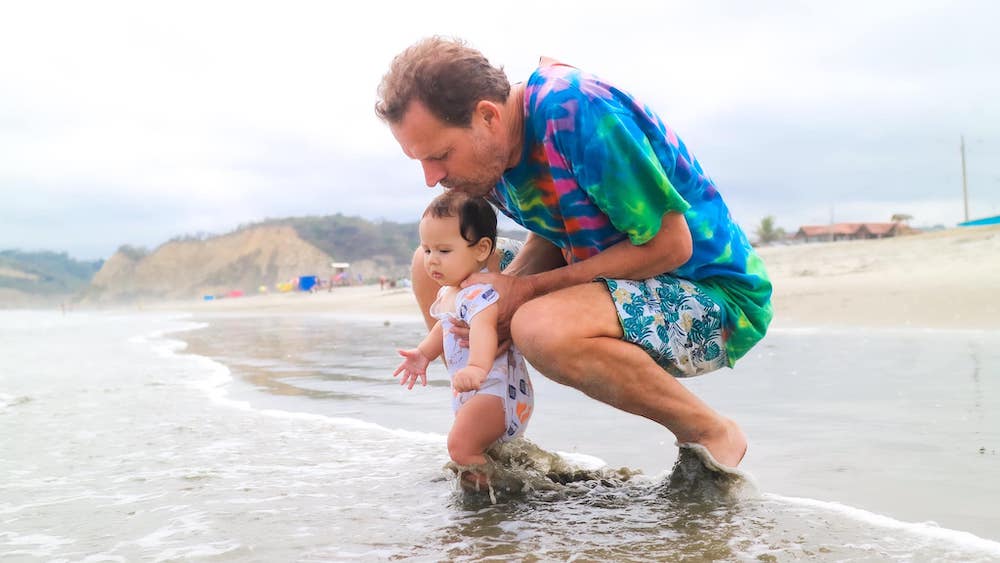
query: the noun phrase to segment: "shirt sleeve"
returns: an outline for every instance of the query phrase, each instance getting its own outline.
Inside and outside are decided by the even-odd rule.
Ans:
[[[476,284],[462,289],[456,297],[456,306],[457,316],[468,324],[475,315],[487,307],[497,302],[500,296],[490,284]]]
[[[660,229],[663,214],[670,212],[684,213],[691,207],[674,186],[649,138],[632,113],[636,109],[626,107],[620,98],[586,95],[579,91],[579,96],[567,102],[575,105],[574,133],[564,130],[557,134],[556,145],[565,151],[571,160],[572,171],[579,185],[608,217],[616,229],[627,235],[633,244],[644,244],[654,237]],[[651,131],[650,135],[660,135],[658,131]]]

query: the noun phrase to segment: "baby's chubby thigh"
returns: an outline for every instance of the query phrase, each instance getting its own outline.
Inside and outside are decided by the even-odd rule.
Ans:
[[[482,453],[506,433],[506,416],[503,398],[495,395],[484,393],[480,390],[462,394],[469,396],[457,410],[454,423],[448,437],[448,449],[451,459],[457,464],[463,466],[481,465],[486,461]]]

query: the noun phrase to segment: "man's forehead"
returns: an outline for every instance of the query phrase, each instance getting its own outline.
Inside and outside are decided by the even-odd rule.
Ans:
[[[456,128],[448,127],[441,121],[431,114],[422,103],[415,101],[410,104],[400,123],[391,126],[392,131],[403,151],[408,157],[419,160],[436,156],[447,148],[450,142],[449,138]]]

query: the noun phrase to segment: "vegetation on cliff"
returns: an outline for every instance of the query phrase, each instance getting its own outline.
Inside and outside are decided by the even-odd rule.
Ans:
[[[39,252],[25,252],[17,250],[2,250],[0,254],[0,288],[15,292],[40,296],[60,296],[73,294],[87,287],[95,273],[101,268],[103,261],[82,261],[71,258],[64,252],[60,253],[47,251]]]
[[[232,291],[255,292],[261,286],[270,287],[301,275],[332,276],[336,271],[331,262],[351,263],[351,274],[369,282],[381,276],[397,277],[407,276],[413,252],[419,243],[418,222],[400,223],[337,215],[281,218],[243,225],[232,232],[221,235],[202,233],[180,235],[152,250],[125,244],[105,261],[82,262],[54,252],[26,253],[15,251],[0,251],[0,304],[23,304],[26,296],[52,295],[65,296],[74,295],[87,302],[137,301],[147,299],[181,298]],[[523,232],[501,232],[502,236],[523,237]]]
[[[381,257],[384,261],[397,265],[408,264],[419,241],[417,222],[407,223],[397,223],[386,221],[373,222],[357,217],[352,217],[337,215],[297,217],[270,220],[240,228],[250,228],[265,225],[287,225],[292,227],[303,240],[315,246],[338,261],[350,262]]]

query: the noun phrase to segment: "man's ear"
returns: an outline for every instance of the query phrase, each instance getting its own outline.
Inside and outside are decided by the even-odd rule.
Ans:
[[[496,125],[499,121],[500,113],[500,107],[495,103],[488,100],[482,100],[477,104],[474,116],[484,121],[487,126],[492,127]]]

